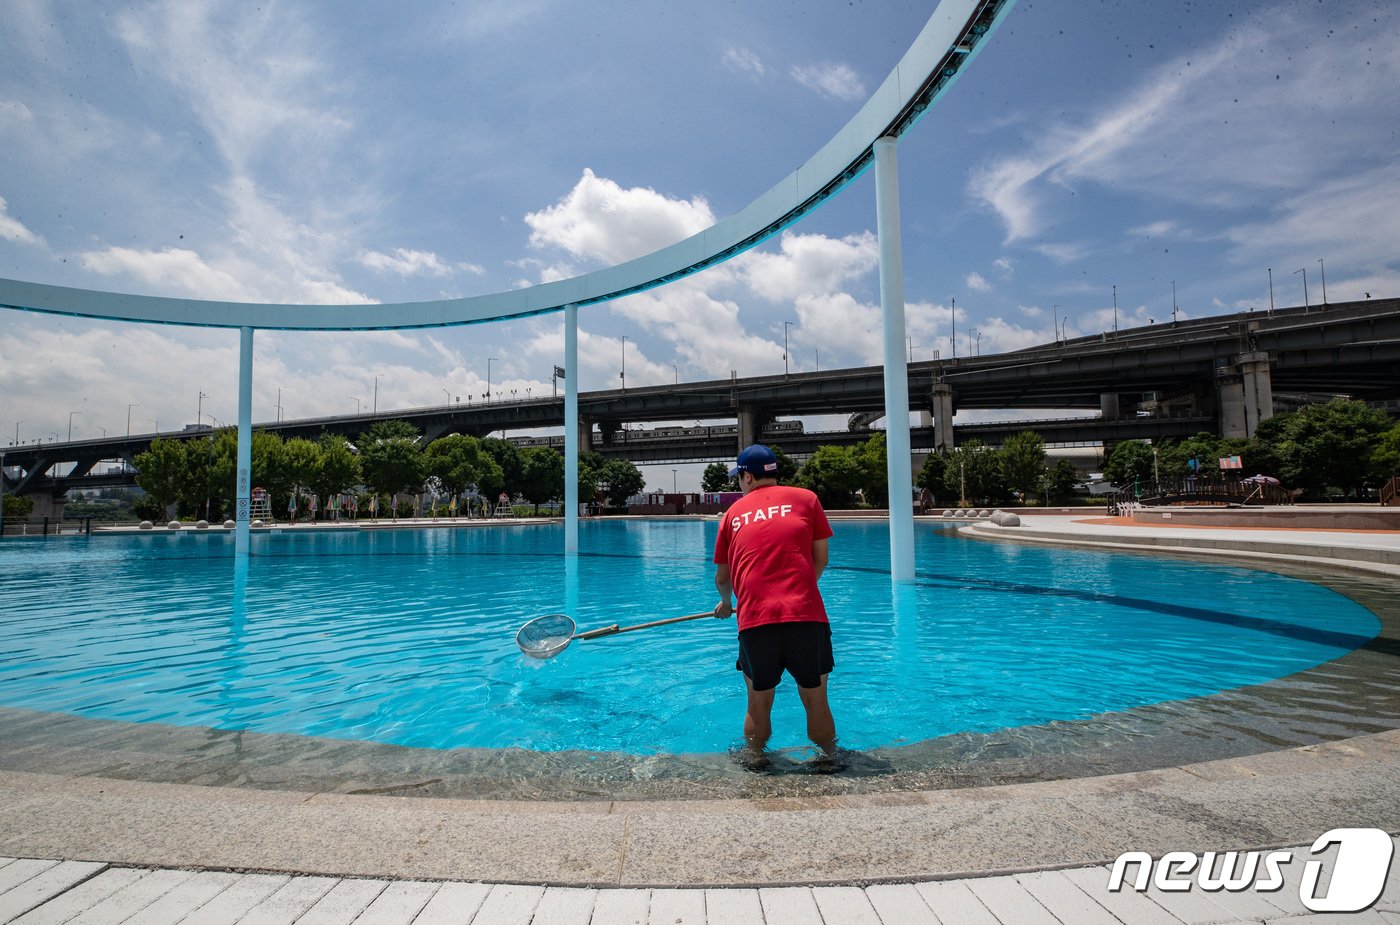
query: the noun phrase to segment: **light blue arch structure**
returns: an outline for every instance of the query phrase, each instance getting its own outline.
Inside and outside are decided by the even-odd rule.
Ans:
[[[230,302],[135,295],[64,287],[0,278],[0,307],[97,319],[240,329],[240,353],[237,548],[241,556],[247,552],[251,422],[252,331],[259,329],[342,331],[424,328],[491,322],[564,310],[566,315],[566,552],[577,552],[577,308],[659,287],[742,253],[801,218],[875,163],[877,171],[882,308],[885,320],[886,409],[908,409],[894,143],[953,82],[1013,4],[1015,0],[942,0],[903,58],[853,118],[804,164],[741,210],[689,238],[633,260],[573,278],[493,294],[437,301],[364,305],[317,305]],[[896,486],[911,484],[907,414],[887,413],[890,458],[892,572],[896,581],[912,580],[912,508]]]

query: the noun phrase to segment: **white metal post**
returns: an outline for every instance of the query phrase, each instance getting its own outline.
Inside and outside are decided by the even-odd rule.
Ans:
[[[577,304],[565,305],[565,352],[564,451],[565,459],[564,488],[565,528],[565,554],[571,556],[578,554],[578,507],[579,431],[578,398],[579,382]]]
[[[896,139],[884,136],[874,142],[881,299],[884,343],[884,383],[887,436],[891,577],[894,582],[911,582],[914,578],[911,451],[907,365],[905,354],[906,327],[901,248]]]
[[[251,470],[251,422],[253,339],[253,328],[246,326],[240,328],[240,346],[236,480],[235,559],[246,560],[249,553]]]

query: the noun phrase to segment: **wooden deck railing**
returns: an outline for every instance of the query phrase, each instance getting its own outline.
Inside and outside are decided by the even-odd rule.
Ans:
[[[1109,513],[1116,515],[1127,513],[1134,505],[1219,504],[1240,506],[1287,505],[1293,503],[1293,494],[1277,485],[1239,480],[1225,480],[1199,477],[1139,483],[1120,489],[1109,497]]]

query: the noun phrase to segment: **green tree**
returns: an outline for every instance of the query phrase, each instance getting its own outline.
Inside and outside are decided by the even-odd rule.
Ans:
[[[852,506],[854,493],[866,483],[866,471],[854,447],[820,446],[799,472],[798,482],[816,493],[823,506],[834,509],[848,508]]]
[[[539,514],[539,504],[563,498],[565,461],[563,455],[548,446],[527,447],[522,453],[522,473],[521,496],[535,505],[535,514]]]
[[[974,505],[995,504],[1007,498],[1008,491],[1001,463],[1001,454],[975,437],[951,452],[948,458],[945,481],[948,491],[959,499],[960,504],[964,502]]]
[[[736,479],[731,479],[728,475],[729,465],[719,462],[715,462],[708,465],[702,473],[701,488],[704,493],[714,493],[740,490]]]
[[[401,492],[416,493],[420,490],[426,477],[423,455],[418,443],[419,433],[413,426],[402,421],[384,421],[376,423],[367,433],[361,435],[359,443],[361,469],[364,482],[376,494],[391,496]]]
[[[186,462],[186,453],[181,441],[163,438],[154,438],[147,451],[136,455],[132,461],[137,470],[135,481],[161,507],[162,518],[179,499],[186,486],[189,474]]]
[[[3,498],[3,519],[18,521],[26,519],[32,513],[35,503],[33,497],[5,494]]]
[[[348,442],[344,436],[326,433],[321,435],[317,442],[320,458],[320,462],[315,479],[311,483],[312,490],[323,499],[348,492],[361,481],[361,472],[359,459],[350,449]]]
[[[642,491],[645,486],[645,477],[633,463],[626,459],[614,458],[606,461],[599,473],[599,485],[607,485],[606,496],[610,505],[615,507],[625,505],[628,498]]]
[[[1152,480],[1153,464],[1153,452],[1147,442],[1140,440],[1128,440],[1119,444],[1111,451],[1104,467],[1104,478],[1117,485],[1131,485],[1136,482],[1146,482]]]
[[[1400,474],[1400,423],[1379,435],[1375,442],[1371,458],[1372,479],[1375,484],[1383,484]]]
[[[889,505],[888,458],[886,436],[883,432],[877,432],[861,444],[854,447],[854,456],[864,472],[864,478],[861,485],[867,503],[874,507],[883,508]]]
[[[933,495],[934,503],[938,503],[938,497],[949,497],[946,488],[946,477],[948,461],[946,455],[939,453],[930,453],[925,459],[916,479],[916,483],[919,488],[929,491]]]
[[[770,446],[770,450],[773,452],[778,464],[777,477],[779,482],[783,484],[791,484],[798,472],[800,467],[786,452],[779,447]],[[739,490],[736,478],[734,490]],[[728,467],[724,466],[724,470],[727,478]]]
[[[503,491],[512,497],[519,495],[523,472],[523,460],[520,448],[504,439],[487,437],[481,440],[482,449],[493,458],[502,472],[502,483],[499,488],[493,487],[492,492]]]
[[[1270,445],[1279,462],[1278,476],[1285,485],[1301,487],[1312,496],[1325,495],[1328,488],[1336,488],[1350,494],[1375,483],[1371,458],[1381,435],[1394,426],[1385,412],[1353,399],[1338,398],[1326,403],[1307,406],[1295,413],[1277,416],[1261,424],[1255,435],[1263,442]]]
[[[1042,486],[1045,476],[1045,440],[1036,432],[1027,430],[1010,436],[1004,441],[1001,450],[1001,464],[1006,483],[1014,491],[1019,492],[1023,502],[1029,502],[1042,495]]]
[[[1046,476],[1051,504],[1063,504],[1067,502],[1073,497],[1074,487],[1080,480],[1079,474],[1074,465],[1069,460],[1061,458],[1049,470]]]
[[[472,436],[455,434],[436,439],[424,449],[426,473],[437,480],[447,495],[456,497],[475,487],[485,493],[496,494],[504,484],[504,477],[495,459],[484,449],[480,440]]]

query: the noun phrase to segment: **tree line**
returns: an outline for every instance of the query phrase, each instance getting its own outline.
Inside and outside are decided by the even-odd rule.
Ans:
[[[493,500],[501,494],[536,506],[562,499],[564,492],[564,461],[561,452],[549,447],[519,447],[504,439],[453,434],[425,443],[416,427],[403,421],[378,422],[352,442],[341,435],[323,434],[317,439],[283,438],[273,433],[254,431],[251,442],[251,483],[269,493],[271,509],[276,515],[295,509],[297,517],[309,514],[311,497],[321,499],[316,515],[324,515],[327,499],[344,495],[355,496],[359,512],[368,512],[371,498],[380,512],[390,511],[397,496],[435,495],[446,505],[450,499],[471,495]],[[135,481],[148,495],[134,506],[135,513],[148,519],[160,519],[173,507],[178,517],[218,520],[229,518],[235,504],[237,435],[234,429],[220,429],[201,439],[157,439],[132,461],[138,470]],[[644,488],[644,476],[631,462],[584,452],[579,464],[579,495],[585,499],[603,498],[605,503],[617,505]]]
[[[1104,465],[1104,479],[1119,485],[1185,478],[1190,474],[1203,479],[1222,477],[1219,459],[1239,455],[1243,474],[1273,475],[1287,488],[1301,489],[1305,498],[1316,500],[1337,496],[1357,498],[1400,474],[1400,426],[1384,412],[1357,400],[1342,398],[1277,415],[1260,424],[1254,438],[1222,438],[1205,432],[1182,440],[1165,439],[1155,444],[1142,440],[1123,441],[1111,451]],[[938,505],[1063,504],[1071,500],[1082,477],[1069,460],[1048,461],[1043,436],[1031,430],[1009,436],[999,448],[973,438],[950,452],[929,455],[914,482]],[[883,507],[888,504],[885,434],[879,432],[856,446],[822,446],[800,467],[777,448],[780,481],[814,490],[826,507],[838,509],[860,505]],[[727,464],[715,463],[705,469],[701,485],[706,492],[738,491],[737,481],[727,477]]]

